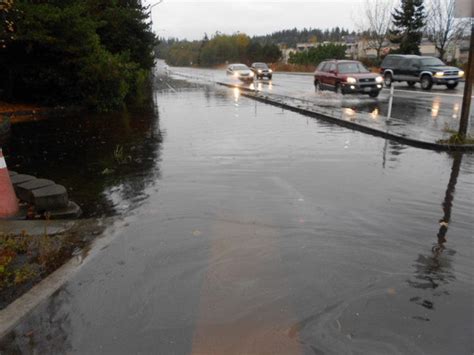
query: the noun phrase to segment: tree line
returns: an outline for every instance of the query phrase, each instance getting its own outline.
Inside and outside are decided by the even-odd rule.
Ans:
[[[197,41],[193,41],[173,39],[160,39],[160,43],[157,48],[158,57],[166,60],[168,64],[178,66],[190,66],[194,65],[208,67],[216,66],[222,64],[234,62],[239,62],[249,64],[252,62],[264,62],[271,63],[276,62],[280,59],[282,54],[278,46],[274,44],[262,44],[252,39],[245,34],[240,33],[229,35],[217,33],[210,38],[206,34],[202,40]]]
[[[341,42],[348,36],[356,36],[356,31],[350,31],[346,29],[338,27],[328,29],[310,28],[304,28],[300,30],[296,28],[285,30],[277,31],[265,36],[257,36],[253,37],[253,40],[262,44],[269,43],[273,43],[282,44],[290,48],[295,48],[298,43],[314,43],[318,42],[320,43],[328,41],[329,42]]]
[[[319,46],[311,48],[305,51],[301,52],[290,53],[288,62],[292,64],[307,65],[317,65],[321,62],[328,59],[346,59],[346,46],[332,43],[324,44]]]
[[[470,27],[469,20],[455,18],[455,0],[401,0],[396,8],[394,0],[366,0],[361,20],[359,26],[362,37],[366,39],[371,47],[376,50],[378,61],[382,56],[382,50],[388,41],[399,45],[399,49],[391,51],[391,53],[412,54],[420,54],[420,44],[424,36],[433,43],[441,59],[445,59],[448,49],[465,37]]]
[[[0,0],[0,18],[3,22],[0,31],[0,97],[10,100],[27,100],[52,104],[75,104],[103,111],[117,109],[146,86],[150,71],[154,64],[154,48],[157,43],[149,22],[147,8],[137,0]]]

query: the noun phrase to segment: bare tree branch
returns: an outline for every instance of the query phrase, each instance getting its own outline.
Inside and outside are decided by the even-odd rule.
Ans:
[[[425,31],[428,37],[434,44],[440,59],[444,59],[449,48],[459,41],[469,26],[469,22],[464,19],[459,19],[455,18],[455,0],[430,0],[428,3],[428,20]]]
[[[388,31],[391,25],[391,16],[394,5],[394,0],[365,0],[363,11],[363,20],[360,21],[359,28],[362,32],[366,40],[369,47],[375,49],[377,54],[377,59],[380,59],[382,49],[387,39]]]

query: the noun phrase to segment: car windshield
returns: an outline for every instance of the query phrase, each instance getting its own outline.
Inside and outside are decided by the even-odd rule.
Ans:
[[[256,68],[262,69],[266,69],[268,68],[267,64],[263,63],[255,63],[254,66]]]
[[[248,70],[249,68],[245,65],[234,65],[233,68],[233,70]]]
[[[422,65],[427,66],[444,66],[445,64],[440,59],[436,58],[423,58],[421,59]]]
[[[369,71],[368,69],[364,67],[361,63],[353,62],[349,62],[351,63],[342,63],[338,65],[338,69],[339,73],[344,73],[342,74],[349,73],[368,73]]]

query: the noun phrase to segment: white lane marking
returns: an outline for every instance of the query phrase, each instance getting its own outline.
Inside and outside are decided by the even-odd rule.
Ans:
[[[178,91],[172,87],[169,83],[166,83],[166,85],[175,93]]]

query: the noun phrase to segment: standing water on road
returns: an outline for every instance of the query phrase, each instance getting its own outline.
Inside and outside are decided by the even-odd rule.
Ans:
[[[124,121],[112,119],[48,122],[52,129],[35,122],[20,138],[14,133],[8,149],[18,152],[13,164],[48,177],[48,167],[62,167],[62,176],[85,205],[105,207],[129,205],[124,222],[105,232],[115,236],[110,245],[88,261],[60,291],[29,315],[0,345],[0,351],[71,353],[252,354],[400,354],[473,354],[473,304],[474,156],[441,154],[412,148],[349,130],[244,98],[236,90],[216,90],[212,87],[178,89],[171,83],[172,90],[155,92],[158,113],[148,116],[133,113]],[[26,161],[21,152],[36,151],[38,161]],[[80,132],[97,131],[96,141],[87,141]],[[140,203],[129,202],[140,195]]]

